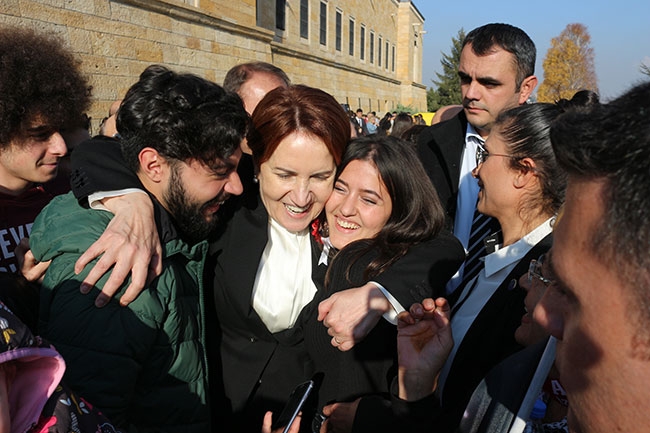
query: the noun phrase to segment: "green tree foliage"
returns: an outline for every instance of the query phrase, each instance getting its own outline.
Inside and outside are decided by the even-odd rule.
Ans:
[[[399,112],[397,113],[404,112],[405,112],[412,115],[420,111],[422,111],[417,108],[413,107],[409,105],[403,105],[400,103],[398,103],[394,111]]]
[[[429,111],[435,111],[442,106],[460,104],[461,102],[460,82],[458,76],[458,69],[462,47],[462,43],[465,38],[465,33],[462,27],[454,38],[452,36],[452,43],[450,53],[442,53],[441,66],[442,64],[442,73],[436,72],[437,80],[432,80],[436,88],[430,88],[427,92],[427,106]]]
[[[547,52],[543,62],[544,80],[539,87],[537,98],[538,102],[553,102],[563,98],[569,99],[578,91],[583,89],[598,92],[597,80],[594,63],[594,52],[590,44],[590,36],[586,27],[582,24],[575,23],[567,25],[560,35],[552,39],[551,46]]]

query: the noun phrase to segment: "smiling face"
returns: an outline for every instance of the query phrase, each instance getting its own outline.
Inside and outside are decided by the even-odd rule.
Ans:
[[[516,85],[517,74],[514,55],[496,46],[491,52],[483,56],[479,56],[472,51],[472,47],[470,43],[462,49],[458,73],[460,78],[462,102],[469,123],[474,126],[483,137],[487,136],[500,112],[524,103],[530,95],[536,84],[536,79],[532,76],[525,79],[518,89]]]
[[[489,154],[485,160],[474,169],[473,174],[478,180],[480,189],[478,197],[477,208],[479,212],[497,218],[501,223],[506,216],[506,212],[516,209],[519,196],[518,192],[513,186],[514,178],[517,174],[510,166],[510,159],[504,155],[508,155],[508,150],[497,128],[489,137],[484,146]]]
[[[0,150],[0,189],[10,194],[20,194],[35,184],[48,182],[56,177],[60,159],[67,153],[66,143],[59,132],[39,121],[34,121],[24,137],[16,137]]]
[[[353,160],[344,169],[335,183],[334,189],[326,205],[326,213],[329,230],[329,238],[335,248],[341,249],[353,241],[372,238],[376,236],[388,221],[392,211],[392,200],[380,176],[379,172],[374,164],[365,160]]]
[[[218,223],[217,211],[231,195],[238,195],[242,193],[243,188],[236,170],[237,165],[241,156],[241,150],[237,149],[228,159],[216,162],[213,167],[208,167],[198,161],[178,162],[170,168],[170,173],[167,188],[163,196],[163,202],[173,216],[179,229],[188,240],[195,242],[208,238]]]
[[[334,176],[336,167],[334,159],[323,141],[318,137],[300,132],[294,132],[283,139],[268,159],[260,165],[258,177],[262,201],[270,217],[291,232],[298,232],[304,230],[321,212],[332,190]]]

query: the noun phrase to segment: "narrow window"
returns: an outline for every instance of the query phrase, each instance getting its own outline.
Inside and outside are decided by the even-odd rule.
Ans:
[[[386,69],[390,68],[389,67],[388,61],[389,55],[389,44],[387,41],[385,44],[385,59]]]
[[[352,56],[354,55],[354,24],[355,24],[354,20],[350,19],[349,24],[349,55]]]
[[[280,30],[286,30],[286,17],[285,13],[286,9],[286,0],[276,0],[276,11],[275,9],[276,14],[275,18],[276,24],[276,28]]]
[[[361,25],[360,30],[360,59],[363,60],[365,59],[365,27]]]
[[[369,52],[369,60],[372,65],[374,62],[374,48],[375,34],[372,32],[370,32]]]
[[[301,0],[300,7],[300,36],[305,39],[308,38],[308,27],[309,17],[308,0]]]
[[[320,5],[320,45],[326,45],[327,41],[327,5],[325,2],[321,2]]]
[[[378,40],[378,62],[377,64],[380,68],[382,65],[382,37],[379,37]]]
[[[336,47],[336,51],[341,51],[342,39],[342,15],[341,11],[337,10],[336,13],[336,44],[335,42]]]

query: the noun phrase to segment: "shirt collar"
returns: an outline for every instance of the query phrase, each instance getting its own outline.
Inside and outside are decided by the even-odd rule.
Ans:
[[[467,123],[467,127],[466,131],[465,140],[466,143],[471,142],[477,142],[481,144],[484,144],[485,140],[476,130],[470,123]]]
[[[322,248],[321,254],[319,258],[318,265],[325,264],[327,267],[329,259],[330,251],[334,251],[334,248],[331,242],[329,237],[324,237],[320,240],[322,240],[323,250]]]
[[[510,245],[499,248],[492,253],[485,256],[485,271],[487,278],[504,268],[513,263],[520,261],[530,250],[534,246],[550,233],[552,232],[552,227],[555,217],[551,217],[518,241]]]

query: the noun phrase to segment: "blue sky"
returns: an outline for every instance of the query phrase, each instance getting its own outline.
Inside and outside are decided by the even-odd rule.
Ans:
[[[595,64],[601,98],[605,101],[619,95],[625,90],[646,77],[639,72],[639,65],[643,62],[650,66],[650,0],[621,0],[617,1],[601,0],[548,0],[541,2],[498,0],[489,1],[465,0],[461,2],[426,0],[412,0],[425,19],[424,50],[422,83],[429,87],[435,86],[431,81],[442,69],[440,64],[441,52],[450,52],[451,40],[462,26],[467,32],[476,27],[491,22],[502,22],[512,24],[525,30],[535,43],[537,48],[536,74],[541,82],[543,78],[542,63],[553,37],[558,36],[568,23],[580,23],[586,26],[591,36],[591,44],[595,52]]]

